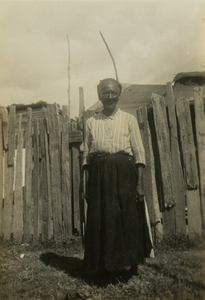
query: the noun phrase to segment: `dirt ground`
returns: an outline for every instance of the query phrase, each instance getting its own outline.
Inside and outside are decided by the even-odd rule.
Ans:
[[[86,277],[83,267],[83,247],[80,239],[73,239],[67,244],[59,246],[52,244],[48,245],[16,245],[12,243],[4,243],[0,241],[0,300],[9,299],[52,299],[62,300],[75,299],[107,299],[111,300],[116,299],[135,299],[146,300],[151,299],[160,300],[175,299],[185,300],[205,299],[205,255],[204,248],[192,246],[186,242],[182,241],[176,237],[157,246],[155,250],[155,258],[147,258],[145,264],[139,266],[139,275],[130,277],[126,272],[120,274],[116,274],[111,278],[103,278],[99,276],[90,277]]]

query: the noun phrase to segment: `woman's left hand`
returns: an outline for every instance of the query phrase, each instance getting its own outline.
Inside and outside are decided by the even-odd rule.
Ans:
[[[136,189],[138,201],[141,202],[144,200],[144,189],[141,183],[138,183]]]

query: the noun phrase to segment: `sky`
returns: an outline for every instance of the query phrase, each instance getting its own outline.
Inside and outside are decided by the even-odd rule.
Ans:
[[[85,106],[86,110],[98,100],[96,87],[101,79],[109,77],[115,78],[114,66],[99,32],[101,31],[114,57],[120,82],[134,84],[165,84],[173,79],[178,72],[205,71],[205,1],[171,1],[155,2],[101,1],[0,1],[0,67],[0,105],[5,106],[15,103],[29,104],[44,100],[48,103],[57,103],[61,106],[68,104],[68,45],[66,36],[68,35],[70,46],[70,83],[71,117],[77,117],[79,109],[79,87],[83,87]]]

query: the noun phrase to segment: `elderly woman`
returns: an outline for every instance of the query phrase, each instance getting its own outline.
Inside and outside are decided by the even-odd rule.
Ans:
[[[138,263],[143,263],[145,258],[149,253],[151,249],[151,245],[150,240],[146,238],[146,234],[147,230],[145,225],[143,211],[143,198],[144,194],[142,181],[143,169],[145,165],[145,154],[137,121],[135,117],[117,108],[117,104],[122,88],[120,83],[114,79],[109,78],[101,81],[98,87],[98,96],[103,105],[103,111],[88,119],[86,123],[86,130],[84,160],[83,164],[89,175],[88,186],[88,201],[87,220],[84,261],[86,266],[89,271],[94,273],[100,271],[115,271],[130,266],[130,272],[136,275]]]

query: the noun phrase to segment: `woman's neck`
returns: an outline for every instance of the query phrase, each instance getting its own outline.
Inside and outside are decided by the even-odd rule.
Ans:
[[[112,111],[108,110],[104,110],[102,111],[104,115],[106,115],[108,117],[115,114],[117,112],[118,108],[114,107],[116,108]]]

